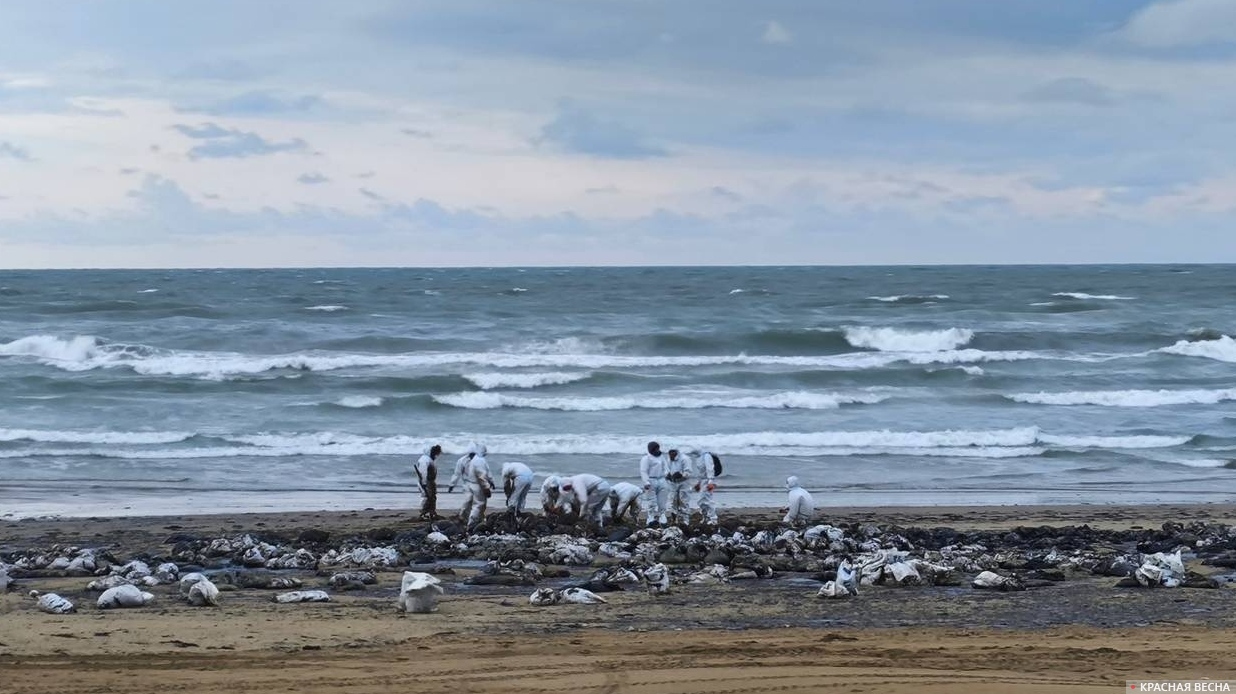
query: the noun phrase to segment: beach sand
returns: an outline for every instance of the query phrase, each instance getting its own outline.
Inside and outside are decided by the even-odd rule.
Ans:
[[[866,588],[856,600],[826,601],[814,598],[818,583],[799,577],[709,585],[676,585],[671,595],[654,598],[639,590],[607,593],[608,605],[533,607],[526,602],[530,587],[464,586],[465,568],[443,577],[448,586],[437,613],[405,616],[394,607],[400,573],[382,572],[378,585],[366,591],[334,593],[331,603],[282,605],[270,602],[271,591],[247,589],[225,592],[219,608],[193,608],[175,598],[175,586],[155,586],[156,603],[143,609],[100,612],[84,589],[86,578],[24,579],[23,589],[57,590],[83,606],[75,616],[37,613],[32,600],[19,593],[0,594],[0,692],[50,694],[126,691],[143,692],[590,692],[643,694],[713,692],[1113,692],[1128,679],[1203,678],[1236,679],[1236,590],[1116,589],[1112,578],[1088,577],[1018,593],[993,593],[964,587]],[[114,547],[123,554],[166,551],[170,533],[235,534],[319,530],[340,536],[412,528],[414,513],[393,511],[352,512],[132,518],[34,520],[0,524],[0,551],[64,544]],[[822,522],[873,522],[922,527],[1007,528],[1018,526],[1156,527],[1166,521],[1236,522],[1236,507],[1225,505],[824,509]],[[772,511],[744,510],[752,518],[772,519]],[[326,581],[304,573],[309,588]]]

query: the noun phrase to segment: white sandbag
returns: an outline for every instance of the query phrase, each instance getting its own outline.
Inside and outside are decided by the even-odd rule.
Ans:
[[[596,594],[583,588],[575,587],[562,589],[560,601],[563,602],[577,604],[600,604],[607,603],[607,600]]]
[[[993,589],[1006,591],[1025,590],[1024,586],[1017,578],[1003,576],[990,571],[982,571],[972,582],[972,587],[979,589]]]
[[[197,572],[192,572],[181,577],[179,581],[179,592],[182,596],[187,597],[189,593],[190,588],[196,583],[207,579],[204,574]]]
[[[188,588],[186,597],[188,602],[192,605],[197,606],[217,606],[220,592],[217,586],[207,578],[203,577],[201,579],[192,583]]]
[[[319,590],[308,590],[306,591],[293,591],[276,594],[273,598],[273,602],[282,603],[321,602],[329,602],[331,598],[325,591]]]
[[[885,565],[885,570],[886,574],[890,574],[892,579],[897,585],[904,586],[918,585],[922,582],[920,575],[914,566],[907,562],[901,561]]]
[[[106,590],[100,595],[97,601],[97,606],[101,609],[127,608],[142,607],[155,599],[153,594],[141,591],[137,586],[129,584],[117,586]]]
[[[405,571],[403,575],[398,603],[405,613],[429,613],[436,610],[438,598],[444,591],[439,580],[433,575],[421,572]]]
[[[43,612],[51,614],[67,614],[76,612],[76,607],[71,601],[55,593],[41,593],[36,590],[32,590],[29,595],[37,600],[38,609]]]

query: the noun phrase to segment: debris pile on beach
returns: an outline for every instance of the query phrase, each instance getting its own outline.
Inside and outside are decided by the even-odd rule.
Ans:
[[[6,585],[43,578],[90,577],[81,590],[102,593],[98,606],[141,606],[154,599],[144,588],[174,585],[179,600],[200,606],[218,605],[220,591],[243,589],[280,590],[276,602],[325,600],[325,590],[363,592],[381,584],[380,573],[416,570],[422,575],[468,573],[461,583],[474,586],[537,587],[532,604],[589,603],[585,596],[640,587],[654,595],[665,594],[674,586],[712,585],[787,575],[820,582],[816,595],[828,598],[860,598],[868,587],[910,588],[971,586],[983,590],[1018,591],[1058,584],[1080,576],[1112,577],[1114,586],[1216,588],[1231,577],[1205,575],[1186,566],[1236,567],[1236,529],[1217,523],[1166,523],[1156,529],[1103,530],[1084,526],[1043,526],[996,530],[969,530],[853,523],[793,529],[773,523],[729,522],[718,528],[633,528],[620,526],[601,532],[583,532],[536,517],[519,529],[500,517],[469,534],[450,521],[408,528],[380,528],[345,536],[312,529],[294,535],[248,532],[232,536],[169,535],[158,548],[86,547],[63,544],[0,550],[0,575]],[[546,581],[568,581],[568,585],[540,586]]]

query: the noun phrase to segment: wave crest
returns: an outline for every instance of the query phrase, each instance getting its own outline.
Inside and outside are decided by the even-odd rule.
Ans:
[[[695,409],[718,408],[753,409],[836,409],[845,404],[873,404],[882,401],[886,397],[866,394],[850,395],[827,394],[796,391],[757,396],[716,395],[702,396],[690,396],[659,393],[655,395],[597,397],[526,397],[484,392],[472,392],[433,396],[433,400],[441,404],[464,409],[489,409],[512,408],[569,411],[611,411],[641,409]]]
[[[1230,363],[1236,363],[1236,340],[1227,335],[1223,335],[1217,339],[1195,341],[1181,340],[1170,346],[1162,348],[1156,351],[1164,353],[1186,356],[1198,356]]]
[[[955,328],[932,331],[912,331],[886,327],[876,328],[858,326],[844,328],[844,337],[853,347],[871,349],[883,352],[938,352],[956,349],[970,342],[974,335],[971,330]]]
[[[588,379],[592,376],[591,372],[576,373],[560,372],[549,372],[545,373],[483,373],[463,374],[462,377],[484,390],[503,388],[533,388],[549,385],[560,385]]]
[[[1076,391],[1052,393],[1045,392],[1008,394],[1003,397],[1016,402],[1031,404],[1058,405],[1093,405],[1111,407],[1150,407],[1191,404],[1214,404],[1229,400],[1236,400],[1236,389],[1222,389],[1220,390],[1129,390],[1107,391]]]

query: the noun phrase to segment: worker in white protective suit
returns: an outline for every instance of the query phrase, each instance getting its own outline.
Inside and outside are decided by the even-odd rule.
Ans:
[[[436,508],[437,494],[437,471],[436,460],[442,453],[442,447],[436,444],[426,448],[414,466],[422,496],[421,510],[419,516],[419,520],[438,520],[442,518],[437,512]]]
[[[666,476],[670,522],[676,525],[687,525],[690,519],[689,500],[689,491],[691,487],[691,472],[689,460],[676,449],[670,449],[666,454],[665,472]]]
[[[609,482],[596,475],[584,473],[562,478],[560,484],[560,505],[564,508],[570,508],[577,512],[580,521],[592,523],[599,529],[604,526],[603,509],[611,488]]]
[[[561,514],[561,510],[559,502],[560,496],[560,491],[559,487],[561,480],[560,476],[556,475],[549,475],[544,481],[540,490],[540,500],[544,513],[548,516]]]
[[[640,511],[639,500],[643,493],[641,486],[626,482],[620,482],[612,485],[609,495],[610,520],[614,523],[623,522],[628,511],[633,520],[637,519]]]
[[[464,501],[465,506],[469,509],[466,528],[472,529],[482,520],[487,506],[488,500],[492,494],[495,484],[486,458],[487,448],[482,444],[474,444],[471,448],[473,454],[471,458],[465,465],[462,477],[465,493],[469,495]]]
[[[506,502],[507,511],[518,519],[525,511],[525,502],[533,482],[534,473],[529,466],[521,462],[507,462],[502,465],[501,471]]]
[[[782,522],[792,526],[802,526],[811,521],[815,513],[814,501],[810,493],[805,489],[801,487],[797,476],[789,476],[786,481],[786,487],[788,491],[788,506],[782,509],[786,514]]]
[[[657,441],[647,443],[647,454],[642,457],[639,464],[639,471],[644,491],[647,519],[647,525],[652,526],[654,521],[663,526],[667,524],[666,511],[667,513],[668,485],[666,478],[666,459]]]
[[[696,504],[700,512],[702,522],[711,525],[718,525],[718,517],[715,504],[714,494],[716,487],[715,478],[720,472],[720,459],[708,451],[700,451],[696,449],[690,449],[685,453],[689,460],[692,473],[692,477],[695,481],[692,488],[696,493]]]
[[[457,485],[462,483],[466,485],[467,469],[469,464],[476,454],[476,443],[471,443],[464,455],[458,458],[454,466],[452,476],[448,483],[448,493],[452,493]],[[472,496],[468,493],[461,503],[459,515],[460,520],[466,521],[471,509],[472,503]]]

